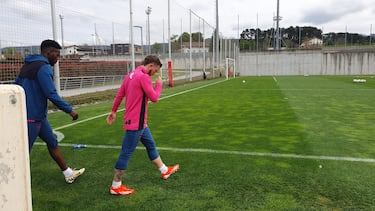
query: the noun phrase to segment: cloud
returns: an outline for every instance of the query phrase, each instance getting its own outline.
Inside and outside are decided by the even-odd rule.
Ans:
[[[317,9],[315,10],[309,11],[302,19],[303,22],[305,22],[319,25],[322,24],[330,22],[333,20],[337,19],[337,14],[330,12],[324,11]]]
[[[305,15],[302,17],[302,21],[307,23],[318,24],[323,24],[338,20],[346,16],[351,14],[360,12],[368,8],[367,7],[363,2],[364,1],[358,1],[354,3],[350,0],[346,0],[340,1],[337,0],[333,1],[329,4],[325,5],[323,4],[311,9],[304,9],[308,11],[304,12]]]

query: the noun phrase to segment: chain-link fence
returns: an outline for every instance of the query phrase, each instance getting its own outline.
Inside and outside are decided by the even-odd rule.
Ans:
[[[124,75],[132,69],[132,52],[130,34],[133,30],[134,44],[135,64],[139,65],[146,54],[158,54],[165,65],[161,74],[164,81],[168,80],[166,67],[170,58],[172,62],[175,79],[187,82],[204,79],[203,74],[208,78],[219,77],[224,70],[226,57],[234,57],[237,51],[235,40],[224,40],[221,36],[219,44],[215,43],[215,27],[191,9],[183,7],[176,1],[171,0],[170,9],[167,8],[167,1],[161,16],[152,16],[152,4],[148,15],[146,10],[133,10],[134,14],[142,13],[144,20],[133,20],[133,29],[130,30],[129,6],[127,2],[121,4],[121,10],[116,4],[111,7],[110,2],[102,2],[107,6],[105,8],[82,12],[78,5],[73,4],[68,7],[64,5],[60,1],[40,0],[30,0],[26,1],[3,1],[0,11],[0,83],[12,83],[22,66],[26,55],[40,53],[39,46],[42,40],[55,38],[62,46],[59,66],[60,90],[104,86],[112,86],[120,83]],[[215,52],[216,45],[220,46],[220,52]],[[122,20],[114,11],[120,11]],[[168,21],[168,11],[172,18]],[[215,56],[219,56],[219,61],[215,61]],[[114,12],[107,12],[108,8]]]

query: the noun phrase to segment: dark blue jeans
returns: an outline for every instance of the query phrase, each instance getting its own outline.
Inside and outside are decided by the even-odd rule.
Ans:
[[[159,157],[159,154],[156,148],[155,142],[152,136],[150,129],[147,126],[146,128],[139,130],[126,130],[124,138],[122,144],[122,148],[120,154],[116,163],[115,168],[119,170],[126,170],[128,165],[128,162],[137,146],[139,140],[140,141],[141,141],[143,145],[144,145],[147,151],[149,159],[152,161]]]

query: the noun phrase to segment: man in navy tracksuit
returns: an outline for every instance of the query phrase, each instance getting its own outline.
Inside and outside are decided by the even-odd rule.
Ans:
[[[49,153],[61,169],[65,177],[65,181],[68,183],[73,183],[75,179],[83,173],[85,169],[74,170],[68,167],[58,146],[58,142],[47,119],[48,108],[47,105],[47,100],[49,100],[60,109],[69,114],[74,121],[78,118],[78,114],[73,110],[71,106],[60,97],[57,92],[54,83],[52,66],[59,60],[61,46],[56,42],[52,40],[44,40],[41,44],[41,54],[30,55],[25,58],[25,63],[15,81],[15,84],[22,86],[25,91],[27,112],[28,133],[29,145],[29,152],[30,154],[33,144],[38,136],[46,143]]]

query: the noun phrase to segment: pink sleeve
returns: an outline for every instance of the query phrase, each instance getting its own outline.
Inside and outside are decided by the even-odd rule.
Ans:
[[[120,87],[118,91],[114,100],[113,107],[112,105],[112,110],[113,112],[117,112],[118,108],[120,105],[122,101],[125,96],[127,84],[127,77],[126,77]]]
[[[147,97],[153,102],[157,102],[160,96],[162,89],[162,84],[160,83],[156,83],[155,88],[155,89],[153,88],[152,83],[152,82],[149,76],[145,77],[142,80],[142,87],[144,91],[145,92]]]

